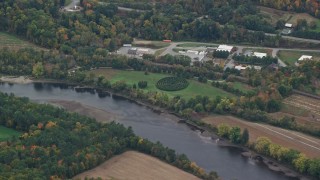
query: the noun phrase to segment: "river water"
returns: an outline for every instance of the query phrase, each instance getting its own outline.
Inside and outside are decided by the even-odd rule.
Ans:
[[[207,137],[202,136],[200,132],[196,131],[192,131],[189,127],[174,120],[169,116],[156,113],[149,109],[127,100],[123,100],[115,99],[109,96],[102,98],[95,93],[88,93],[90,92],[80,93],[76,92],[71,86],[41,83],[29,84],[16,84],[0,83],[0,92],[13,93],[17,96],[24,96],[36,101],[45,102],[49,100],[54,100],[75,101],[113,113],[120,117],[116,120],[126,126],[131,126],[136,134],[144,138],[146,138],[154,142],[159,141],[163,144],[173,149],[177,152],[186,154],[190,160],[195,162],[208,171],[215,170],[221,178],[228,180],[234,179],[245,180],[271,180],[290,179],[279,173],[274,172],[270,170],[265,166],[250,159],[241,156],[241,152],[237,149],[218,146],[214,141]]]

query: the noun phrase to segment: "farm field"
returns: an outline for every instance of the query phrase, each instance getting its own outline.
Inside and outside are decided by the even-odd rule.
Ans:
[[[295,62],[303,55],[309,55],[313,56],[313,59],[316,60],[320,60],[320,52],[314,52],[298,51],[290,51],[280,50],[278,53],[278,57],[287,64],[290,65],[294,65]]]
[[[154,73],[149,73],[149,75],[145,75],[144,72],[138,71],[129,71],[109,69],[96,69],[98,70],[89,71],[97,75],[102,75],[113,83],[119,81],[127,81],[125,82],[132,85],[137,83],[142,80],[149,82],[148,83],[148,87],[144,90],[149,91],[155,91],[162,92],[166,93],[170,97],[178,96],[179,95],[187,99],[189,99],[198,95],[207,96],[210,98],[214,98],[218,95],[222,97],[228,96],[226,97],[233,97],[234,95],[217,88],[213,87],[210,83],[205,84],[194,80],[189,80],[189,86],[185,89],[178,91],[163,91],[156,88],[156,84],[158,80],[171,75]]]
[[[200,179],[194,176],[175,167],[165,163],[153,157],[140,153],[132,151],[128,151],[120,155],[114,157],[97,167],[91,170],[89,170],[74,177],[74,180],[80,179],[91,178],[100,178],[109,180],[114,179],[127,179],[125,180],[150,179],[157,180],[164,179],[187,180],[195,180]]]
[[[16,136],[16,137],[20,136],[20,133],[12,129],[4,127],[5,126],[0,126],[0,142],[3,141],[4,141],[11,138],[12,136]]]
[[[24,40],[22,40],[17,37],[4,32],[0,32],[0,48],[2,48],[6,47],[12,49],[17,50],[21,48],[33,47],[34,48],[45,50],[44,48],[41,48],[35,45]]]
[[[296,149],[305,154],[309,157],[320,157],[320,139],[315,138],[304,134],[275,127],[268,125],[257,123],[250,122],[231,116],[210,116],[203,119],[204,122],[211,124],[216,126],[223,123],[232,126],[237,126],[242,129],[247,128],[249,132],[250,139],[248,140],[251,142],[255,141],[257,138],[262,136],[267,137],[273,142],[288,148]]]
[[[316,116],[320,116],[320,100],[312,98],[299,95],[291,95],[291,96],[287,98],[282,102],[285,104],[293,106],[297,108],[306,110],[310,112]],[[318,120],[319,122],[320,120],[320,119]]]
[[[293,13],[285,11],[283,11],[271,8],[260,6],[257,7],[260,9],[260,13],[266,16],[266,18],[271,24],[275,26],[277,22],[280,19],[284,19],[282,20],[288,21],[291,17],[293,14]]]

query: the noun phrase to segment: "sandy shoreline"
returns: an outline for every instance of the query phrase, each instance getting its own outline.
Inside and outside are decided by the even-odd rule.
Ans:
[[[23,76],[18,76],[20,77],[14,76],[2,76],[1,78],[0,76],[0,81],[2,82],[15,83],[22,84],[26,84],[34,82],[34,81],[27,77]]]
[[[121,120],[121,115],[110,112],[100,109],[90,106],[74,101],[58,100],[49,100],[48,103],[54,105],[61,107],[69,111],[77,113],[81,115],[88,116],[88,117],[96,119],[97,121],[102,123],[106,123],[119,120],[120,118]]]

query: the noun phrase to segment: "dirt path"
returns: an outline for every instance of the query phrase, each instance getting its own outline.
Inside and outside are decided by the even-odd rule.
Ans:
[[[73,101],[55,100],[49,100],[48,102],[51,104],[57,105],[64,108],[69,111],[79,113],[80,115],[84,115],[89,117],[94,118],[99,122],[105,123],[113,121],[117,121],[116,120],[121,118],[121,116],[117,114],[103,110],[93,107],[77,102]]]
[[[115,179],[138,180],[167,180],[171,179],[178,180],[196,180],[200,179],[196,177],[175,167],[165,163],[153,157],[140,153],[133,151],[128,151],[118,156],[114,157],[97,167],[91,170],[89,170],[74,177],[73,179],[85,179],[85,177],[94,178],[100,177],[103,179]]]
[[[257,139],[257,138],[262,136],[267,137],[273,142],[282,146],[298,150],[303,153],[310,157],[320,157],[320,139],[315,138],[304,134],[275,127],[268,125],[249,122],[240,119],[235,117],[229,116],[212,116],[202,119],[207,123],[215,125],[218,125],[222,123],[228,124],[231,126],[237,126],[242,129],[246,128],[249,130],[250,138],[251,143]]]

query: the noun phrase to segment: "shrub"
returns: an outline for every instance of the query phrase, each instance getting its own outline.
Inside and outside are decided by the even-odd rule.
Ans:
[[[147,81],[139,81],[138,83],[138,87],[142,89],[143,89],[147,87]]]
[[[188,87],[189,83],[187,80],[179,77],[166,77],[161,79],[157,82],[156,86],[158,89],[166,91],[176,91],[184,89]]]

